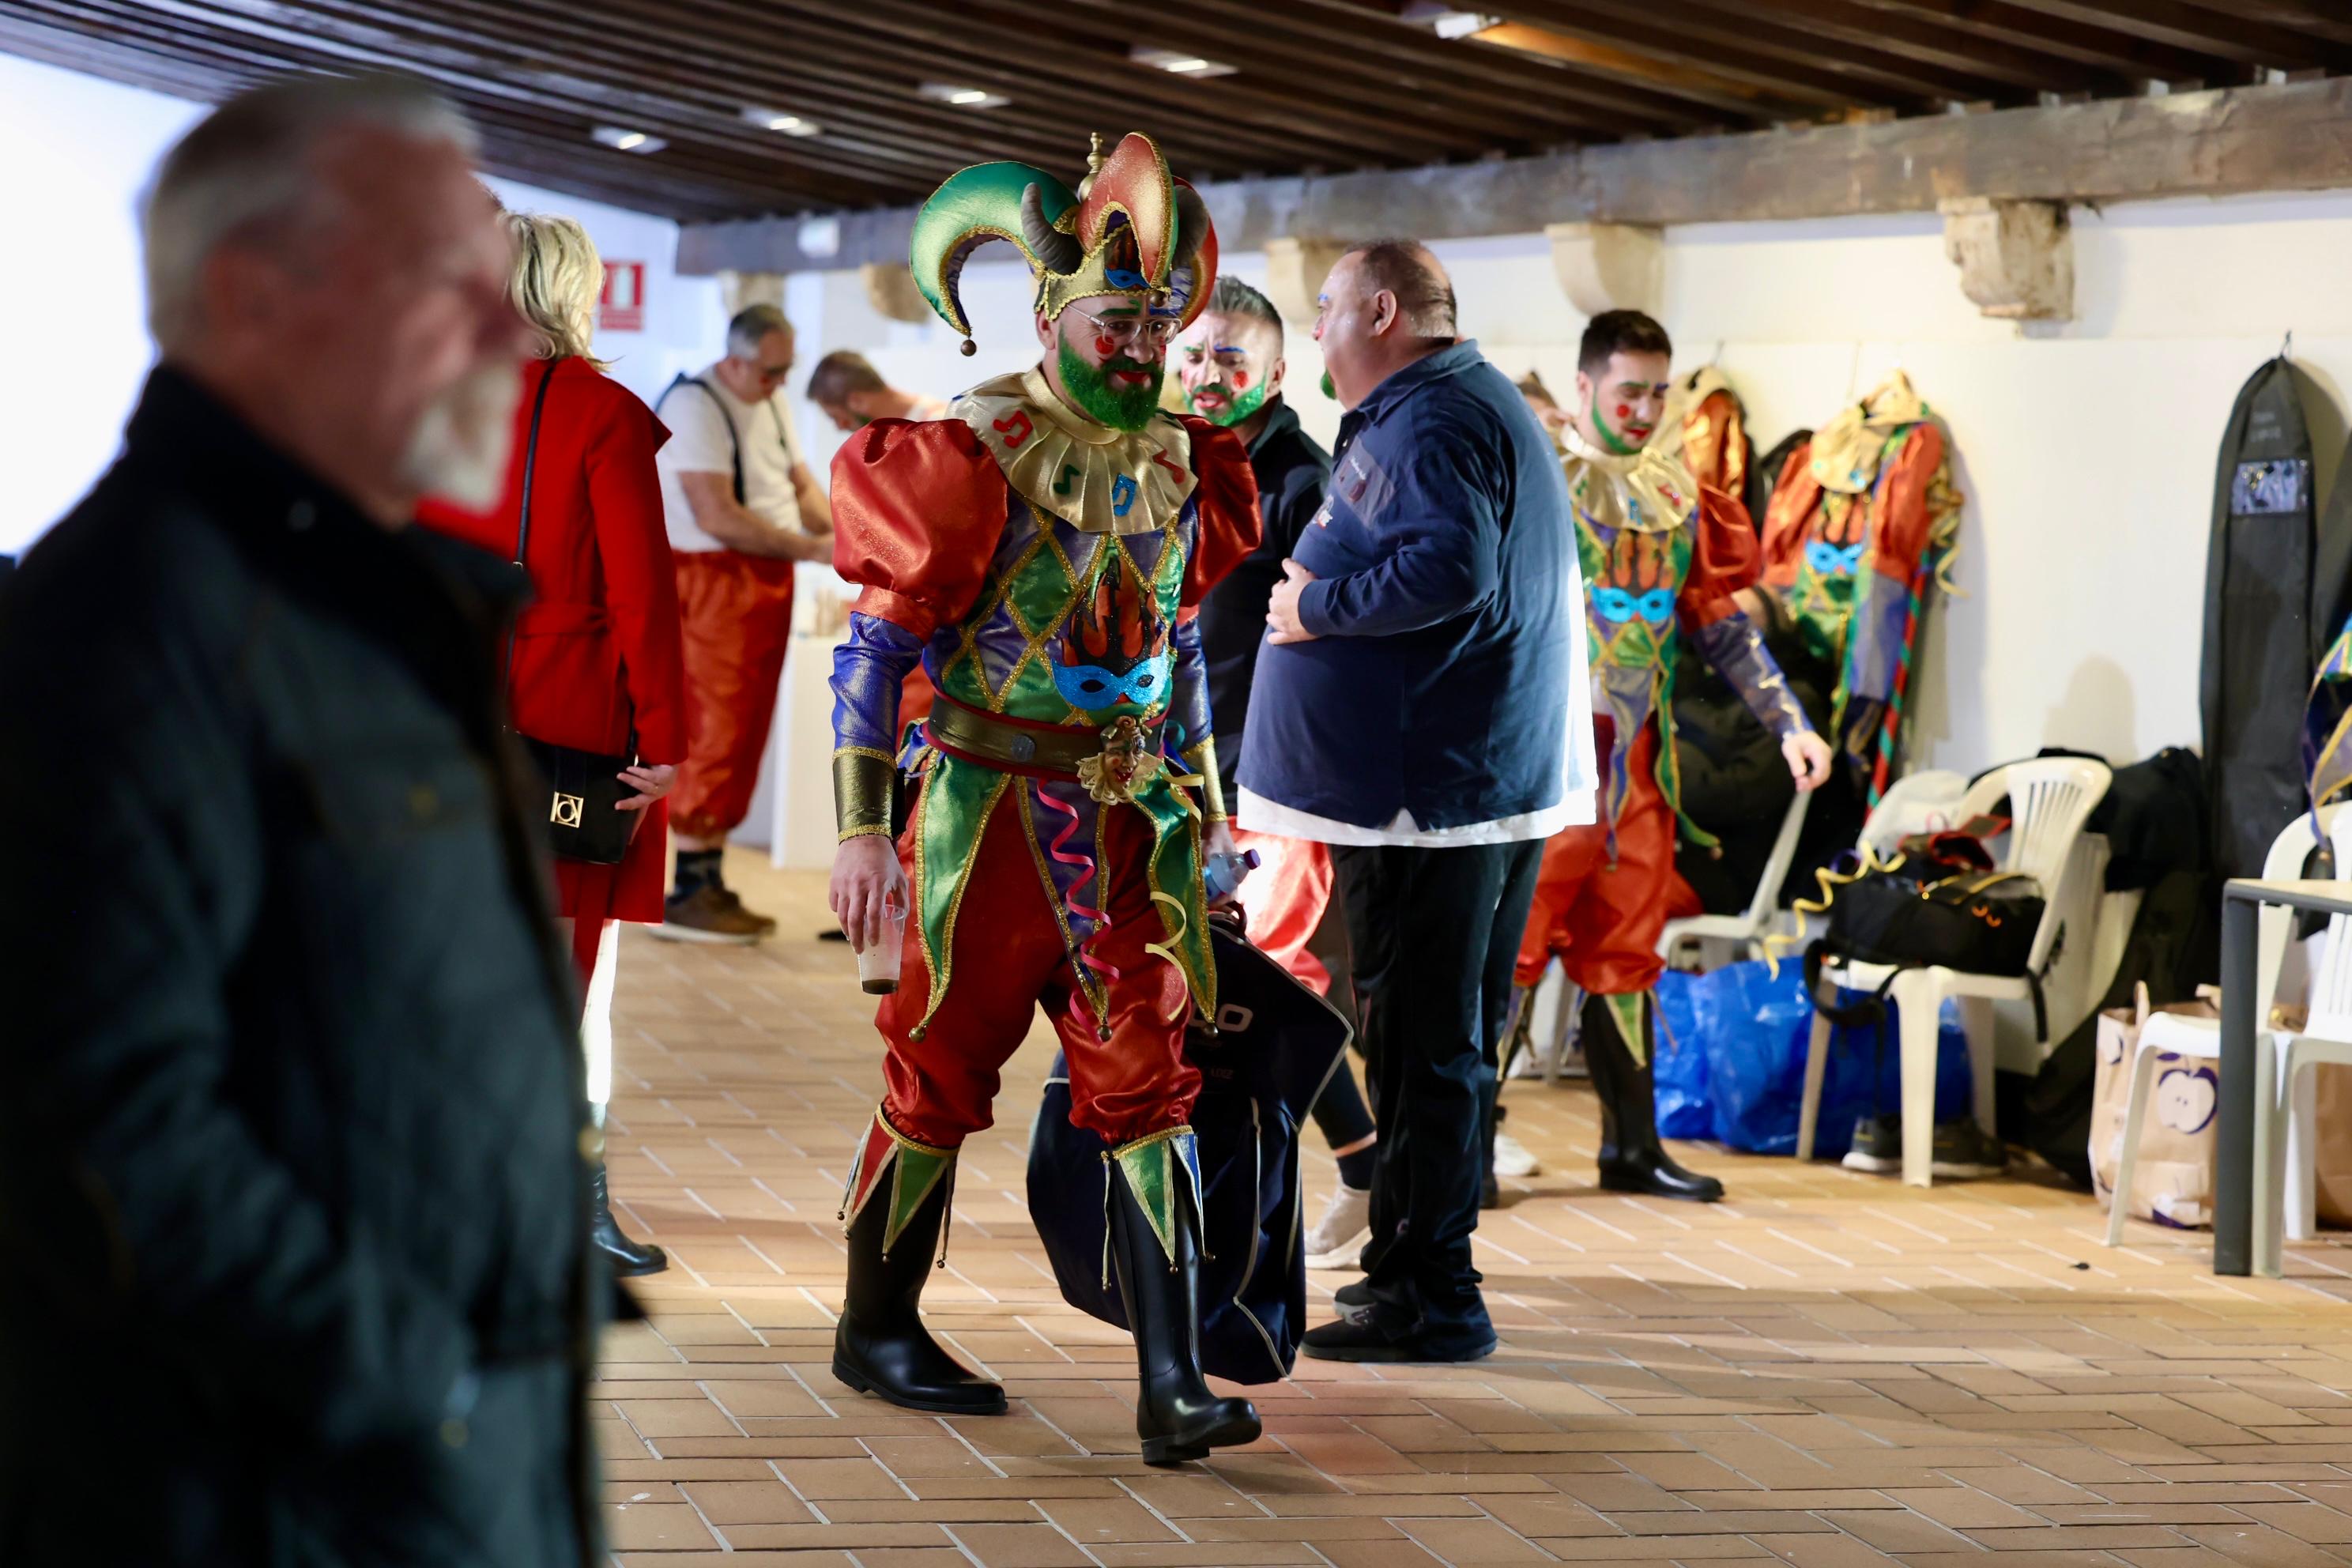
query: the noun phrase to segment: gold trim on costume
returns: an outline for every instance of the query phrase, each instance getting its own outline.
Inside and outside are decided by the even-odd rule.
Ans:
[[[1060,518],[1086,534],[1129,534],[1157,531],[1176,515],[1195,489],[1188,432],[1180,420],[1162,412],[1140,431],[1123,431],[1088,420],[1066,404],[1034,367],[982,383],[956,400],[951,416],[962,419],[992,454],[1012,488],[1034,508]]]
[[[1180,753],[1197,777],[1202,816],[1210,824],[1230,821],[1228,805],[1223,795],[1213,735],[1207,735]]]
[[[887,753],[865,747],[840,747],[833,753],[832,773],[839,842],[862,836],[888,836],[892,824],[892,796],[895,771],[894,760]]]
[[[1563,467],[1571,500],[1578,512],[1597,528],[1648,533],[1669,533],[1696,514],[1700,489],[1677,451],[1662,448],[1655,440],[1641,451],[1622,457],[1605,453],[1586,443],[1571,425],[1562,427]]]
[[[1873,488],[1886,449],[1886,440],[1905,426],[1936,419],[1904,372],[1898,368],[1861,403],[1847,406],[1815,432],[1810,446],[1810,475],[1824,490],[1847,494],[1863,494]]]

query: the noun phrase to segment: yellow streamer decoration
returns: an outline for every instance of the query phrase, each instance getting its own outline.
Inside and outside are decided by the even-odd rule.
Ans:
[[[1874,847],[1865,843],[1860,847],[1861,860],[1853,872],[1843,875],[1824,866],[1814,869],[1820,895],[1819,901],[1801,897],[1792,901],[1791,909],[1800,918],[1799,934],[1790,935],[1776,931],[1767,936],[1762,944],[1769,975],[1777,981],[1780,953],[1774,950],[1792,948],[1802,941],[1804,917],[1828,914],[1837,888],[1853,883],[1874,871],[1893,872],[1904,865],[1906,858],[1898,852],[1890,861],[1878,861]]]
[[[1164,960],[1176,971],[1183,992],[1183,999],[1175,1014],[1168,1021],[1172,1022],[1183,1016],[1185,1009],[1190,1006],[1190,986],[1184,965],[1172,949],[1174,944],[1181,942],[1189,927],[1188,916],[1181,900],[1154,888],[1149,894],[1153,902],[1166,905],[1174,911],[1174,923],[1167,942],[1146,942],[1145,951]]]

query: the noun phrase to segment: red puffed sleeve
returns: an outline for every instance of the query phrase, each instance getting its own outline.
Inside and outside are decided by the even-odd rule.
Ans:
[[[1811,474],[1811,441],[1805,441],[1794,447],[1782,468],[1768,504],[1763,531],[1764,575],[1768,583],[1778,590],[1794,584],[1807,538],[1807,523],[1819,503],[1822,489]]]
[[[892,623],[926,641],[939,626],[959,621],[975,604],[1008,518],[1008,486],[995,460],[962,420],[877,420],[854,434],[835,457],[831,499],[835,528],[834,566],[844,577],[864,588],[855,610]]]
[[[1694,531],[1694,555],[1677,603],[1684,625],[1696,628],[1710,625],[1738,612],[1732,595],[1759,582],[1760,552],[1745,507],[1725,492],[1702,484]]]
[[[1191,436],[1192,462],[1198,498],[1198,539],[1187,568],[1179,604],[1187,607],[1197,606],[1214,585],[1258,547],[1263,532],[1256,483],[1244,444],[1234,431],[1188,415],[1182,420]]]
[[[1871,541],[1872,564],[1883,575],[1907,587],[1911,575],[1927,549],[1936,517],[1928,503],[1928,491],[1945,458],[1945,436],[1931,420],[1912,426],[1899,451],[1882,470],[1875,517],[1876,537]]]

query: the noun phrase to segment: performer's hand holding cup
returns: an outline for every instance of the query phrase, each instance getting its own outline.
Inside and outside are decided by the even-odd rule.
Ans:
[[[829,902],[857,955],[861,987],[869,994],[883,994],[897,990],[908,905],[908,891],[894,844],[886,837],[877,834],[848,838],[838,847],[830,881]]]

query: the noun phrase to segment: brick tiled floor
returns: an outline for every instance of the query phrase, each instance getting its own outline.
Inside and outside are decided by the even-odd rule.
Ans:
[[[879,1091],[879,1049],[845,947],[809,940],[826,922],[821,881],[735,858],[730,877],[784,932],[760,950],[675,947],[626,933],[620,974],[611,1181],[628,1224],[672,1249],[674,1269],[640,1284],[654,1321],[612,1331],[597,1399],[616,1559],[629,1568],[721,1562],[870,1568],[1312,1564],[1370,1568],[1442,1563],[1786,1562],[1805,1568],[1958,1568],[2005,1552],[2042,1568],[2288,1568],[2352,1561],[2352,1249],[2297,1247],[2287,1281],[2220,1280],[2208,1271],[2208,1238],[2141,1227],[2111,1253],[2087,1198],[2021,1179],[1914,1190],[1832,1167],[1695,1152],[1694,1162],[1726,1177],[1732,1200],[1706,1209],[1599,1195],[1587,1185],[1597,1118],[1582,1088],[1514,1084],[1511,1128],[1546,1163],[1477,1236],[1502,1351],[1469,1368],[1360,1368],[1302,1362],[1295,1381],[1252,1391],[1267,1425],[1262,1442],[1176,1471],[1148,1470],[1136,1457],[1126,1339],[1061,1304],[1024,1212],[1024,1140],[1049,1048],[1034,1040],[1009,1073],[995,1128],[966,1146],[950,1263],[926,1293],[932,1325],[1009,1386],[1011,1415],[954,1421],[900,1412],[845,1390],[828,1372],[844,1263],[835,1215],[851,1146]],[[1328,1189],[1330,1162],[1309,1135],[1310,1191]],[[1313,1276],[1318,1299],[1347,1279]]]

